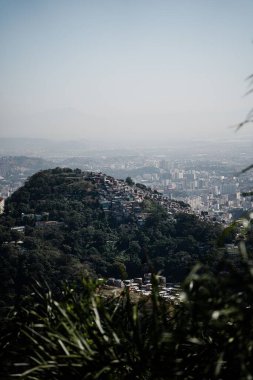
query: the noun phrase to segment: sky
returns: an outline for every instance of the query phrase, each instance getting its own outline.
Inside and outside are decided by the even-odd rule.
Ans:
[[[176,141],[180,139],[214,139],[234,137],[233,126],[243,119],[253,104],[253,95],[244,96],[249,88],[248,76],[253,73],[253,0],[59,0],[0,0],[0,137],[26,137],[74,140],[110,141],[123,143],[145,141],[152,143],[156,141]],[[240,131],[240,136],[250,134],[249,126]]]

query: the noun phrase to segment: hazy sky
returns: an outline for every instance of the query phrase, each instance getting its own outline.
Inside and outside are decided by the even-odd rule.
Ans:
[[[247,0],[43,0],[0,0],[0,113],[1,137],[45,137],[71,139],[128,140],[137,141],[143,139],[153,141],[174,138],[209,138],[232,135],[233,131],[227,127],[242,120],[253,103],[253,96],[244,97],[248,84],[245,78],[253,72],[253,0]]]

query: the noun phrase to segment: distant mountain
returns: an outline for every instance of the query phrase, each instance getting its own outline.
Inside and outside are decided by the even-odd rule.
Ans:
[[[39,156],[43,157],[47,156],[68,155],[72,156],[73,155],[83,154],[89,145],[87,141],[83,139],[79,140],[55,140],[35,138],[0,138],[0,155],[16,155]]]
[[[51,162],[40,158],[35,157],[17,156],[5,156],[0,158],[0,176],[4,177],[17,176],[15,175],[27,177],[31,175],[40,170],[47,169],[55,165]]]

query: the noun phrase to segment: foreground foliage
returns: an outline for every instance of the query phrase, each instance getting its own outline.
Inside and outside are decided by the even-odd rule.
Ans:
[[[4,364],[2,378],[7,379],[10,374],[15,375],[22,379],[120,379],[232,379],[252,379],[253,369],[252,351],[253,347],[253,267],[249,261],[245,259],[239,270],[228,268],[228,264],[221,262],[218,274],[211,273],[199,265],[195,267],[185,281],[181,294],[181,302],[177,305],[172,305],[159,298],[155,275],[153,279],[153,292],[150,299],[146,298],[133,304],[127,291],[117,298],[104,298],[100,290],[100,285],[90,280],[84,281],[83,286],[78,292],[72,288],[66,287],[57,300],[52,296],[50,289],[46,291],[36,285],[36,291],[8,313],[1,326],[1,359]]]

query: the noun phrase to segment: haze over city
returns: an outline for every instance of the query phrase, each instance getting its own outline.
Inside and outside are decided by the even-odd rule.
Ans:
[[[252,73],[252,38],[253,34],[252,21],[253,4],[250,0],[236,1],[200,1],[142,0],[118,1],[112,0],[102,1],[56,1],[0,0],[0,104],[1,137],[11,137],[97,140],[107,142],[161,141],[185,139],[207,139],[234,138],[233,130],[229,128],[242,120],[251,107],[252,97],[245,96],[249,83],[244,79]],[[240,133],[241,137],[250,133],[249,127],[245,127]]]

